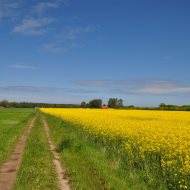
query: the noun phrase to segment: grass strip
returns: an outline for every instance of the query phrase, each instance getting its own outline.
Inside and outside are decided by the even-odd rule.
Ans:
[[[1,166],[2,162],[6,160],[10,155],[15,146],[15,145],[26,127],[27,127],[31,119],[34,114],[34,110],[32,109],[14,109],[11,108],[7,109],[0,109],[0,164]]]
[[[52,162],[53,158],[48,146],[48,142],[42,123],[41,123],[39,115],[38,114],[37,119],[35,125],[32,129],[31,133],[26,143],[25,151],[23,156],[23,160],[19,171],[17,175],[17,178],[16,183],[14,189],[17,190],[23,190],[27,189],[34,190],[56,190],[58,189],[57,184],[57,178],[54,166]]]
[[[63,121],[60,119],[46,114],[46,119],[49,124],[50,129],[52,137],[56,144],[61,156],[62,162],[67,168],[66,174],[70,179],[73,189],[80,190],[127,190],[140,190],[155,189],[155,184],[148,182],[144,180],[144,172],[137,169],[128,165],[115,153],[110,150],[106,150],[108,148],[98,141],[94,141],[93,139],[89,138],[87,132],[81,129],[74,124]],[[164,184],[160,184],[156,186],[156,189],[166,189]]]

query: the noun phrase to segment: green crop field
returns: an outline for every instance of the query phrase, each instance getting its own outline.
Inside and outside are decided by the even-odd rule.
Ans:
[[[34,114],[34,110],[32,109],[13,109],[9,108],[11,109],[0,109],[0,165],[10,154],[18,140],[18,139],[24,130],[30,120]]]

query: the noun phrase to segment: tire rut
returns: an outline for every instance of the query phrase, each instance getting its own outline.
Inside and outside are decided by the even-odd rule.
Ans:
[[[12,154],[11,155],[10,159],[7,160],[0,168],[0,189],[3,190],[11,190],[13,187],[16,180],[17,172],[19,170],[23,155],[26,141],[29,135],[31,130],[34,125],[35,121],[36,118],[34,117],[27,128],[25,129],[18,142]]]
[[[48,140],[50,150],[53,156],[53,161],[56,171],[58,178],[58,184],[59,182],[58,186],[60,189],[61,190],[72,190],[69,184],[69,180],[67,179],[65,179],[64,174],[64,169],[63,171],[60,159],[60,156],[58,152],[56,151],[56,147],[52,141],[50,137],[50,133],[48,125],[44,117],[42,115],[42,120],[44,127],[45,132]]]

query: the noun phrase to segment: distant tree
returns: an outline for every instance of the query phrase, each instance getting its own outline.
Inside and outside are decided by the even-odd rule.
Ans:
[[[22,108],[31,108],[40,107],[55,108],[77,108],[81,107],[80,105],[76,104],[59,104],[43,103],[27,102],[9,102],[9,107]]]
[[[164,110],[183,110],[183,107],[177,106],[178,105],[173,105],[161,103],[159,106],[159,109]]]
[[[84,100],[82,103],[81,101],[81,106],[82,108],[86,108],[86,102]]]
[[[134,105],[130,105],[125,108],[129,109],[134,109],[136,107]]]
[[[89,107],[92,108],[100,108],[102,105],[102,100],[100,99],[96,99],[89,101]]]
[[[123,107],[123,100],[121,99],[113,98],[109,98],[108,103],[108,107],[112,108],[116,108]]]
[[[6,100],[4,100],[0,102],[0,106],[3,107],[7,108],[8,106],[9,108],[9,102]]]
[[[166,106],[166,104],[164,103],[162,103],[158,106],[161,108]]]
[[[108,107],[112,108],[116,108],[117,106],[117,98],[109,98],[108,103]]]
[[[123,100],[121,98],[117,100],[117,106],[119,107],[123,107]]]

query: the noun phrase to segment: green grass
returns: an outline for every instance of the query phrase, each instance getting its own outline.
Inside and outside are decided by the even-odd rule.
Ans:
[[[55,117],[46,114],[46,119],[49,124],[49,126],[53,140],[56,142],[57,148],[60,153],[63,165],[65,165],[67,169],[66,173],[72,185],[73,189],[80,190],[136,190],[145,190],[149,189],[151,190],[158,189],[162,190],[167,189],[164,183],[159,183],[160,181],[155,182],[155,178],[148,173],[148,169],[143,171],[128,164],[125,159],[121,157],[115,152],[99,140],[92,137],[86,132],[81,129],[75,125],[61,120]]]
[[[11,109],[0,109],[0,165],[1,165],[3,161],[7,159],[10,155],[15,146],[19,138],[29,122],[31,118],[34,113],[34,110],[32,109],[15,109],[9,108]]]
[[[42,124],[38,114],[36,122],[34,126],[31,131],[29,138],[27,139],[25,149],[21,166],[18,172],[17,177],[16,183],[14,189],[17,190],[57,190],[57,179],[53,163],[53,157],[49,149],[48,145],[48,141]]]

